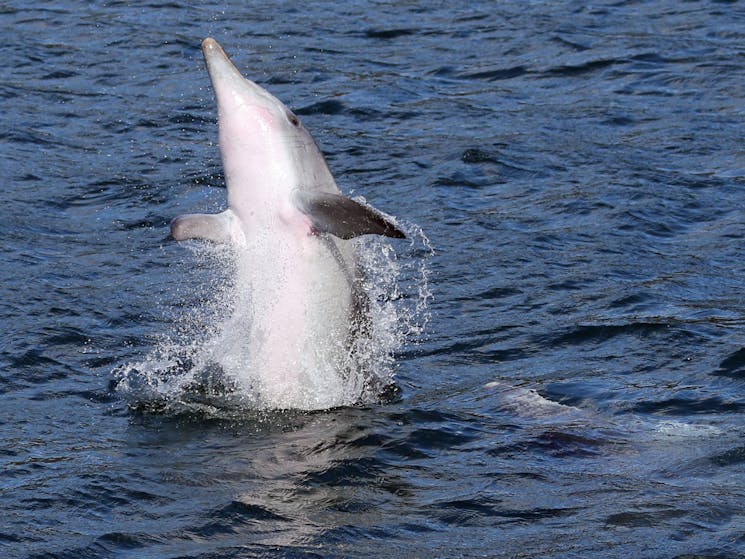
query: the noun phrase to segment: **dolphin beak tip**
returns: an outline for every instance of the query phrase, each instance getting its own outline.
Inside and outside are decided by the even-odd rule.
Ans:
[[[208,37],[202,41],[202,45],[201,45],[203,50],[211,49],[218,45],[214,38]]]

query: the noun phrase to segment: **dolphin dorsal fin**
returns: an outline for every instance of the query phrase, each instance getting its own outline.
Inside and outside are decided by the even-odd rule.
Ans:
[[[348,239],[367,234],[376,234],[396,238],[405,238],[405,234],[390,220],[373,208],[340,194],[321,192],[295,191],[295,197],[299,210],[310,218],[313,231],[319,233],[329,233],[342,239]]]

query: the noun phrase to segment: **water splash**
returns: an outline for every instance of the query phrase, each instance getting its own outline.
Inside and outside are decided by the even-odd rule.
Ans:
[[[429,319],[428,259],[434,253],[428,239],[417,226],[409,226],[406,231],[410,241],[397,252],[387,239],[374,237],[358,238],[352,242],[361,276],[360,286],[366,310],[352,326],[353,336],[339,330],[327,332],[337,322],[326,316],[315,316],[319,327],[303,334],[304,343],[299,359],[287,359],[282,366],[293,369],[293,375],[267,375],[268,368],[277,365],[267,358],[267,348],[277,353],[277,342],[291,343],[293,332],[267,332],[266,313],[275,312],[284,287],[281,262],[268,271],[262,251],[269,245],[264,242],[247,250],[191,244],[194,261],[217,272],[202,287],[194,307],[182,313],[175,321],[173,331],[157,340],[151,352],[141,361],[123,365],[113,371],[115,389],[133,409],[169,413],[197,413],[214,416],[280,408],[323,409],[383,400],[398,392],[394,379],[396,351],[406,343],[417,342]]]

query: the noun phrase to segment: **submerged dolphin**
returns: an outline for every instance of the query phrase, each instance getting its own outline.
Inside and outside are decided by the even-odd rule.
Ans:
[[[177,240],[201,238],[220,243],[233,243],[239,250],[246,285],[239,286],[251,293],[250,324],[230,325],[222,335],[233,338],[233,346],[250,347],[237,361],[228,359],[222,365],[246,380],[249,389],[259,392],[266,407],[314,409],[338,404],[332,393],[348,380],[350,366],[355,365],[351,340],[366,330],[364,321],[357,318],[367,299],[361,287],[352,238],[370,233],[403,239],[404,233],[390,220],[368,206],[342,195],[317,145],[298,117],[273,95],[241,75],[219,44],[209,37],[201,45],[217,100],[219,143],[227,189],[228,209],[218,214],[191,214],[178,217],[171,222],[171,235]]]

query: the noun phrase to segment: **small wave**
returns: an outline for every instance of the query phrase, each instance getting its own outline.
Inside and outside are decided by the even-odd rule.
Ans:
[[[407,28],[400,28],[396,29],[369,29],[364,32],[365,36],[372,39],[395,39],[397,38],[416,34],[419,30]]]
[[[497,68],[462,74],[456,76],[461,79],[472,80],[480,80],[493,81],[508,80],[526,75],[529,71],[528,67],[521,65],[503,68]]]
[[[307,115],[318,114],[332,115],[342,113],[347,110],[347,107],[339,100],[332,99],[330,100],[321,101],[296,110],[296,114],[303,116]]]
[[[590,60],[582,63],[570,65],[564,65],[547,69],[543,74],[553,76],[575,77],[600,70],[617,65],[626,63],[626,59],[604,59]]]
[[[516,414],[521,417],[542,418],[563,415],[573,415],[580,412],[577,408],[555,402],[544,397],[534,390],[515,386],[510,386],[500,381],[493,381],[486,384],[484,388],[493,392],[500,410]]]
[[[719,368],[714,373],[715,375],[736,378],[742,378],[745,374],[745,348],[741,348],[728,356],[719,364]]]
[[[657,424],[655,429],[657,433],[670,437],[691,438],[716,436],[721,434],[722,430],[718,426],[698,423],[693,423],[685,421],[665,420]]]

